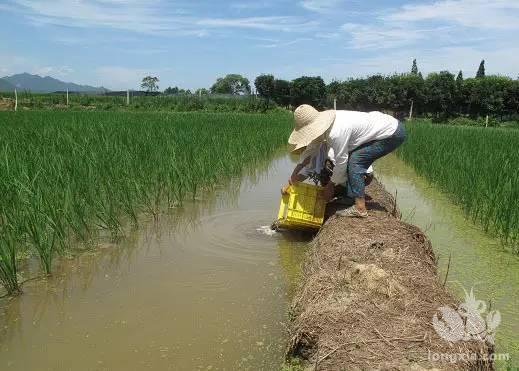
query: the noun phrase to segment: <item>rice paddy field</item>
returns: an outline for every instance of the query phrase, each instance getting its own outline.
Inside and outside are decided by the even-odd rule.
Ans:
[[[151,96],[139,95],[134,96],[130,93],[130,100],[128,105],[126,94],[118,95],[101,95],[74,93],[69,94],[68,106],[66,93],[33,93],[21,90],[18,94],[18,110],[86,110],[119,111],[145,111],[188,112],[198,111],[217,112],[241,112],[254,113],[275,110],[277,106],[272,101],[268,102],[261,98],[251,95],[242,96],[208,95],[199,96],[195,95],[161,95]],[[15,98],[14,93],[6,92],[0,92],[0,111],[3,106],[5,110],[14,110]]]
[[[219,114],[197,113],[71,112],[54,111],[32,111],[28,112],[0,112],[0,242],[0,281],[9,294],[20,292],[19,261],[29,256],[38,257],[43,275],[52,273],[54,258],[66,253],[78,242],[88,242],[100,234],[108,234],[116,240],[128,226],[139,227],[139,215],[146,214],[154,217],[209,191],[225,179],[240,176],[244,169],[266,159],[286,143],[292,120],[289,113],[254,114],[223,113]]]
[[[515,252],[519,252],[519,173],[518,169],[519,159],[519,131],[513,130],[450,126],[413,121],[406,124],[408,135],[405,145],[400,148],[398,155],[406,162],[412,165],[418,173],[452,196],[454,202],[460,205],[471,220],[483,226],[484,230],[500,239]]]

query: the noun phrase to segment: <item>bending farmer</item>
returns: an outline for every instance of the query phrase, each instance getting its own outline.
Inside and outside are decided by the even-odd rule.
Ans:
[[[330,181],[325,188],[325,196],[328,202],[333,198],[335,185],[344,185],[347,190],[347,195],[355,200],[355,205],[339,213],[340,215],[352,217],[368,217],[365,201],[365,177],[369,168],[375,160],[393,151],[403,143],[406,135],[403,125],[396,119],[380,112],[330,111],[319,112],[309,105],[301,105],[294,111],[295,127],[289,139],[292,152],[301,152],[301,162],[296,169],[307,166],[309,159],[317,158],[324,142],[334,151],[335,165]],[[288,180],[292,183],[298,181],[297,177],[292,177]]]
[[[323,188],[328,184],[333,173],[333,170],[335,166],[335,158],[333,149],[328,147],[327,143],[323,142],[317,152],[310,157],[305,158],[301,157],[299,162],[293,171],[289,179],[288,184],[282,188],[282,194],[288,192],[289,186],[292,184],[304,181],[310,177],[315,184],[320,184]],[[345,189],[344,185],[336,185],[335,190],[336,201],[342,204],[352,205],[353,201],[352,199],[348,197],[344,198],[345,194],[344,189]],[[371,165],[367,170],[364,176],[365,185],[368,186],[374,178],[374,171]]]

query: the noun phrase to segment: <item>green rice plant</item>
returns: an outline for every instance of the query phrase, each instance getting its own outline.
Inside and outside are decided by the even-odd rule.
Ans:
[[[126,226],[138,227],[141,214],[148,214],[157,219],[163,212],[173,212],[185,199],[201,199],[218,184],[228,179],[240,177],[245,169],[256,167],[286,143],[292,120],[291,114],[284,112],[261,114],[226,113],[114,112],[58,111],[22,111],[18,112],[0,112],[0,213],[9,223],[10,232],[0,242],[1,272],[0,281],[9,292],[16,292],[16,257],[32,255],[37,257],[44,273],[51,274],[54,258],[75,247],[75,241],[86,242],[109,232],[114,239],[124,234]]]
[[[15,231],[12,225],[10,225],[3,217],[0,226],[0,281],[8,293],[9,294],[13,295],[21,292],[17,278],[17,265],[16,246],[17,244]]]
[[[519,131],[502,129],[439,125],[414,121],[406,124],[408,135],[407,142],[397,151],[398,155],[413,166],[418,172],[449,193],[473,221],[482,225],[485,231],[502,239],[505,244],[518,252],[519,232]]]

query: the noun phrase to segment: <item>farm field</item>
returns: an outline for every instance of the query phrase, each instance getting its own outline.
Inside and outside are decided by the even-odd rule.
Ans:
[[[455,203],[461,205],[470,219],[483,226],[484,230],[500,239],[515,252],[519,252],[519,173],[516,168],[519,161],[519,131],[502,129],[492,129],[438,125],[416,121],[407,123],[408,138],[406,144],[399,149],[398,154],[404,161],[412,165],[420,174],[451,195]]]
[[[43,274],[52,272],[54,258],[68,250],[73,241],[88,241],[100,233],[109,233],[115,240],[128,225],[137,226],[142,212],[155,217],[175,206],[181,205],[186,198],[193,199],[214,188],[221,180],[239,176],[244,168],[256,165],[270,156],[286,142],[291,123],[289,114],[281,113],[264,115],[184,113],[72,112],[0,112],[0,186],[0,281],[9,294],[20,290],[17,266],[20,258],[28,255],[38,257]]]
[[[68,106],[66,93],[34,93],[23,91],[18,93],[18,110],[87,110],[110,111],[151,111],[184,112],[200,111],[215,112],[245,112],[252,113],[263,112],[276,109],[276,105],[273,101],[268,102],[262,98],[251,95],[243,96],[207,95],[198,96],[194,95],[163,95],[147,96],[143,95],[135,96],[130,95],[129,105],[125,94],[119,96],[70,93],[69,97]],[[15,94],[8,92],[0,92],[0,110],[14,110],[15,102]]]

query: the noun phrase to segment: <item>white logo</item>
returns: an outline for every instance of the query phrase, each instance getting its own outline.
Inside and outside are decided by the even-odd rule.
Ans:
[[[469,295],[465,289],[465,302],[460,304],[456,310],[448,306],[440,307],[441,317],[440,319],[436,313],[433,317],[433,326],[439,336],[446,340],[451,342],[475,340],[484,341],[494,344],[496,330],[501,321],[501,316],[499,311],[495,310],[487,313],[487,306],[485,302],[480,300],[476,300],[472,288]]]

